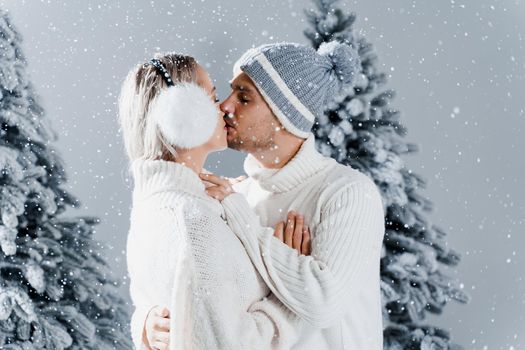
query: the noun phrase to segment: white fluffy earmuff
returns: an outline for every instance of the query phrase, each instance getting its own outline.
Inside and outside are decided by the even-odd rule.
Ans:
[[[218,112],[216,107],[211,98],[203,88],[194,83],[182,82],[161,91],[152,103],[149,113],[149,118],[153,119],[167,142],[174,146],[187,149],[200,146],[207,142],[212,136],[217,125],[218,117]]]

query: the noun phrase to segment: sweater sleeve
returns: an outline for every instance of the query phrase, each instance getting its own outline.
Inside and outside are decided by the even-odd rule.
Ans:
[[[134,349],[139,350],[149,350],[146,344],[143,340],[144,324],[147,316],[149,312],[155,305],[148,304],[147,299],[143,294],[143,290],[139,286],[137,282],[134,278],[130,278],[130,294],[131,300],[133,304],[133,311],[131,316],[130,325],[130,331],[132,339],[134,345]]]
[[[188,240],[183,251],[176,264],[174,283],[170,308],[170,349],[290,349],[297,340],[299,333],[300,319],[271,294],[266,298],[255,302],[247,310],[241,307],[241,289],[216,278],[217,274],[209,270],[211,264],[220,266],[220,262],[215,259],[208,260],[210,251],[214,246],[213,240],[219,230],[228,230],[229,234],[233,235],[223,220],[200,212],[195,216],[195,212],[191,213],[185,212],[184,217]]]
[[[362,273],[366,264],[378,257],[384,233],[384,214],[380,194],[373,182],[359,181],[347,185],[336,192],[332,198],[322,205],[320,222],[315,230],[312,242],[312,252],[310,256],[299,255],[297,251],[290,248],[273,236],[274,229],[262,227],[258,218],[250,208],[243,195],[236,193],[227,197],[222,203],[230,226],[243,243],[252,260],[273,293],[285,304],[302,318],[315,327],[323,328],[331,325],[341,317],[346,305],[349,293],[359,288],[362,280],[368,277]]]
[[[147,344],[144,340],[145,323],[149,312],[154,306],[169,306],[161,304],[160,295],[165,295],[168,288],[171,284],[171,280],[164,282],[165,271],[170,271],[174,268],[169,262],[179,256],[179,243],[181,234],[173,219],[173,208],[143,205],[135,206],[132,216],[130,231],[128,235],[127,250],[126,254],[129,279],[129,292],[133,306],[130,324],[130,331],[134,349],[139,350],[149,350]],[[152,243],[151,247],[155,247],[155,256],[146,256],[145,251],[152,251],[146,244]],[[166,248],[160,251],[159,247]],[[155,232],[150,233],[153,229]]]
[[[149,312],[153,306],[146,306],[136,306],[131,317],[131,323],[130,321],[132,339],[135,349],[140,350],[148,350],[148,348],[143,340],[144,324],[147,316]]]

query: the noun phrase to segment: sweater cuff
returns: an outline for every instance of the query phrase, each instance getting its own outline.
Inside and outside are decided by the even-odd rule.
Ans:
[[[132,340],[136,350],[149,350],[146,344],[143,340],[143,335],[146,318],[149,312],[154,306],[140,306],[136,308],[132,316],[130,324]]]
[[[248,311],[252,314],[253,317],[264,317],[258,314],[258,312],[262,313],[271,320],[274,326],[271,330],[274,340],[272,343],[276,349],[291,349],[298,341],[300,332],[301,320],[298,316],[283,304],[274,294],[270,294],[269,296],[261,301],[255,303],[250,306]],[[262,319],[261,324],[267,324],[266,320]]]

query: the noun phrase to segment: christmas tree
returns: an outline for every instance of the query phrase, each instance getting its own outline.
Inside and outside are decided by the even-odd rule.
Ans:
[[[423,178],[405,167],[401,156],[419,151],[417,145],[409,143],[404,139],[407,131],[400,121],[400,112],[389,105],[396,94],[390,89],[380,90],[387,82],[386,75],[377,69],[377,58],[370,43],[361,36],[354,35],[352,26],[356,18],[354,13],[346,14],[337,0],[315,0],[316,8],[305,11],[311,27],[304,32],[316,50],[323,42],[335,40],[349,44],[357,49],[361,62],[361,71],[357,74],[354,89],[334,98],[325,114],[315,123],[314,130],[318,150],[326,156],[331,156],[341,163],[358,169],[372,178],[381,192],[385,207],[385,233],[381,261],[381,284],[385,349],[462,349],[459,345],[453,344],[447,331],[424,323],[427,313],[440,314],[450,299],[465,303],[470,299],[453,280],[444,273],[445,267],[457,265],[461,256],[447,246],[445,231],[430,222],[428,214],[432,209],[432,203],[418,192],[427,185]]]
[[[20,46],[21,39],[6,12],[0,10],[0,233],[0,349],[131,349],[128,333],[128,313],[123,300],[118,296],[117,283],[110,276],[110,268],[101,255],[101,246],[93,238],[93,229],[98,219],[92,218],[66,218],[61,215],[68,207],[78,207],[78,201],[63,188],[66,181],[63,165],[55,150],[50,144],[56,137],[28,79],[25,59]]]

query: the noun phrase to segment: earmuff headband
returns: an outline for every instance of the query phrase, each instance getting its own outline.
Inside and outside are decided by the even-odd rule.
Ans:
[[[159,59],[154,58],[149,61],[150,62],[145,65],[149,64],[153,65],[161,75],[165,81],[168,86],[169,87],[174,85],[173,81],[169,73],[162,63]]]
[[[167,89],[161,89],[150,107],[149,115],[155,121],[160,131],[170,144],[183,148],[191,148],[199,146],[203,144],[212,137],[217,123],[217,108],[206,91],[196,83],[183,82],[179,82],[175,85],[172,78],[166,68],[159,59],[154,58],[144,65],[153,65],[156,69],[158,73],[162,76],[168,87]]]

